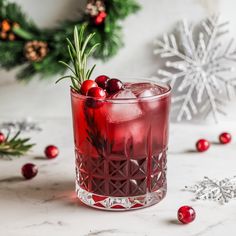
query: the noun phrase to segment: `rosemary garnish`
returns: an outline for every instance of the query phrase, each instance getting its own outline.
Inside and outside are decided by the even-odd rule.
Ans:
[[[95,35],[95,33],[89,34],[87,37],[85,36],[86,24],[84,24],[79,31],[77,27],[74,28],[74,44],[67,38],[68,45],[67,45],[71,63],[73,66],[73,68],[68,64],[62,61],[59,62],[67,67],[72,73],[72,75],[63,76],[56,82],[58,82],[66,78],[70,78],[72,85],[71,84],[72,89],[79,93],[80,93],[80,87],[84,81],[90,79],[96,65],[95,65],[88,69],[87,62],[89,57],[95,50],[99,44],[96,44],[89,49],[90,42]],[[107,150],[109,144],[107,140],[102,136],[96,124],[93,114],[91,114],[85,102],[84,108],[84,112],[86,120],[88,126],[87,133],[88,135],[87,139],[94,147],[99,155],[99,156],[104,157]]]
[[[114,143],[109,143],[109,141],[105,138],[103,136],[98,128],[93,114],[90,114],[89,109],[85,103],[84,105],[84,112],[88,127],[87,132],[88,136],[87,139],[95,148],[100,157],[104,157],[108,155],[106,154],[109,152],[111,152],[113,144]]]
[[[70,39],[67,38],[68,46],[67,44],[68,51],[73,68],[70,65],[63,61],[59,61],[59,64],[60,63],[69,69],[72,73],[72,75],[67,75],[62,77],[55,82],[57,83],[66,78],[72,79],[71,80],[72,85],[71,86],[75,91],[80,92],[80,88],[82,83],[86,80],[90,79],[91,76],[93,71],[96,66],[97,65],[93,65],[89,70],[87,67],[87,63],[88,59],[98,46],[99,45],[98,43],[94,45],[90,48],[88,50],[89,44],[90,42],[95,35],[95,33],[89,34],[86,38],[85,33],[85,31],[87,26],[88,25],[84,24],[79,31],[75,25],[74,32],[74,43],[72,43]]]

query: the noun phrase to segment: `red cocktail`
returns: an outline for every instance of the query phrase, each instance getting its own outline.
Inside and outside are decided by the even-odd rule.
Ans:
[[[169,108],[170,108],[170,87],[157,84],[153,82],[137,82],[135,83],[125,83],[123,89],[103,99],[99,99],[79,94],[71,90],[74,133],[76,160],[76,185],[78,197],[86,204],[93,207],[112,210],[120,210],[140,208],[154,204],[163,199],[166,193],[166,155],[168,140]]]

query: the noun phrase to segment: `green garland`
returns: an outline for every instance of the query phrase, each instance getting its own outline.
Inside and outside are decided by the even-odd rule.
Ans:
[[[89,12],[84,12],[82,16],[78,19],[63,22],[57,27],[53,29],[39,29],[22,11],[21,7],[15,3],[11,3],[6,0],[0,0],[0,67],[10,70],[18,66],[22,66],[21,71],[17,74],[17,78],[21,80],[29,80],[36,74],[40,74],[42,78],[59,73],[63,74],[66,70],[57,61],[70,62],[70,58],[67,52],[67,47],[65,47],[65,38],[72,38],[75,25],[79,28],[85,23],[87,23],[87,34],[96,33],[94,38],[90,42],[90,48],[98,43],[100,44],[93,56],[102,60],[106,60],[115,55],[122,45],[120,20],[125,19],[128,15],[137,11],[139,7],[135,0],[93,0],[88,3],[94,7],[97,2],[102,3],[104,8],[103,13],[103,18],[98,18],[100,13],[95,15]]]

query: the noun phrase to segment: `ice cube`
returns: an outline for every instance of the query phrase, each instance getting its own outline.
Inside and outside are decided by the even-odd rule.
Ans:
[[[115,94],[110,97],[112,99],[131,99],[136,98],[136,97],[133,91],[128,88],[123,90],[122,90]]]
[[[138,119],[139,120],[133,120],[130,122],[125,122],[121,123],[113,124],[109,127],[109,131],[111,139],[112,140],[114,140],[113,147],[113,151],[118,153],[129,152],[129,145],[132,150],[133,154],[138,153],[138,155],[145,153],[146,136],[147,128],[147,121]]]
[[[139,105],[138,101],[132,100],[129,101],[128,99],[137,99],[137,98],[134,93],[130,90],[129,89],[125,89],[112,96],[111,99],[115,99],[112,103],[108,104],[107,114],[107,118],[109,122],[113,123],[117,123],[124,122],[136,119],[142,115],[142,111]],[[128,101],[122,100],[118,100],[120,99],[127,99],[127,100]]]
[[[159,86],[153,83],[134,83],[129,85],[128,84],[128,88],[139,98],[144,98],[159,95],[163,94],[165,92],[166,88]]]
[[[148,112],[146,111],[154,110],[158,108],[158,105],[159,103],[157,99],[148,99],[149,100],[145,99],[147,100],[142,100],[140,101],[140,105],[143,111]],[[153,88],[149,88],[149,89],[144,90],[139,94],[139,98],[146,98],[150,97],[151,98],[151,97],[156,95],[156,91],[155,90],[157,89]]]
[[[137,97],[141,99],[140,102],[140,106],[144,112],[150,111],[158,108],[159,106],[160,101],[159,100],[154,98],[152,100],[152,97],[163,94],[166,90],[166,88],[162,87],[152,83],[136,83],[129,86],[129,89],[131,89]],[[142,98],[151,98],[149,99],[143,99],[142,101]]]
[[[115,141],[119,142],[123,142],[123,140],[128,139],[131,137],[137,142],[135,143],[141,142],[143,139],[142,135],[143,135],[146,129],[145,128],[145,121],[135,120],[134,121],[127,123],[118,124],[114,124],[111,128],[110,126],[110,131]]]
[[[151,97],[156,95],[156,92],[154,88],[150,88],[150,89],[145,90],[140,93],[138,97],[140,98],[144,98]]]

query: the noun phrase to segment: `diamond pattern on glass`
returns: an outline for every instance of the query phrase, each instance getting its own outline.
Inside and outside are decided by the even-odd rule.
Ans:
[[[76,156],[76,166],[78,166],[79,170],[83,170],[81,171],[86,172],[89,170],[89,163],[88,158],[87,158],[76,152],[77,153]]]
[[[128,193],[129,187],[129,180],[127,179],[123,180],[110,180],[109,183],[109,195],[114,196],[124,196],[128,194],[129,192]]]
[[[92,178],[91,183],[92,187],[92,191],[95,193],[103,195],[105,192],[106,194],[105,187],[105,183],[104,179],[94,178]]]
[[[117,156],[113,155],[106,158],[95,158],[91,157],[87,159],[81,155],[77,155],[77,174],[81,187],[85,190],[90,191],[96,194],[103,195],[107,195],[115,197],[130,196],[137,196],[145,194],[149,191],[154,192],[161,188],[164,185],[166,185],[166,151],[162,152],[157,155],[152,156],[149,162],[147,156],[135,158],[132,157],[120,160]],[[147,168],[150,162],[151,168]]]
[[[97,176],[102,177],[104,176],[104,160],[101,158],[92,158],[90,159],[91,167],[91,172],[92,174]]]
[[[150,191],[155,191],[162,187],[162,186],[166,184],[166,151],[164,151],[158,155],[153,156],[152,159],[151,181],[150,182]]]
[[[163,186],[166,180],[166,178],[165,174],[164,174],[161,172],[158,173],[158,174],[151,176],[151,186],[150,191],[155,191],[159,189],[159,188]]]
[[[157,155],[154,155],[152,158],[152,166],[151,170],[152,174],[156,174],[162,171],[165,171],[166,165],[166,151],[164,151]]]
[[[84,188],[86,190],[90,189],[89,188],[89,176],[87,174],[80,171],[79,176],[79,182],[82,188]]]
[[[140,178],[141,176],[146,177],[147,171],[147,158],[143,158],[145,159],[137,160],[131,159],[129,164],[129,168],[130,176],[133,178],[138,178],[138,177]]]
[[[124,161],[109,161],[109,175],[112,180],[115,176],[116,180],[118,178],[123,178],[127,179],[128,177],[128,166],[127,162],[129,161],[126,160]]]
[[[128,187],[130,188],[129,191],[131,196],[136,196],[141,195],[146,193],[147,189],[147,179],[146,177],[142,179],[131,179],[129,182],[130,186]]]

